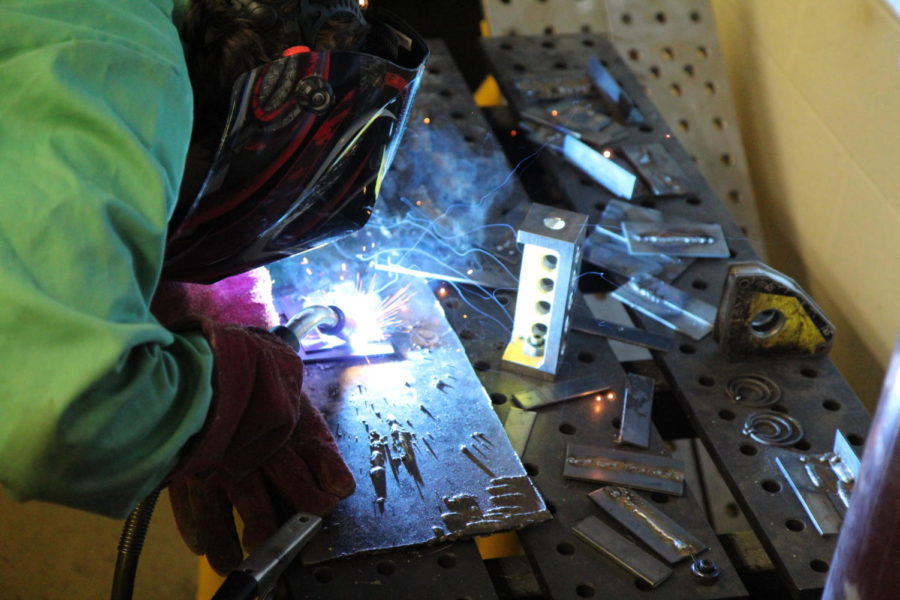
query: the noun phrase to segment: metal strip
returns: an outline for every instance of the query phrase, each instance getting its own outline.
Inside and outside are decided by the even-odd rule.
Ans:
[[[602,93],[618,114],[625,122],[638,123],[644,120],[639,110],[626,92],[616,81],[609,72],[595,56],[590,56],[588,60],[588,72],[594,84]]]
[[[606,483],[680,496],[684,494],[684,464],[680,461],[667,457],[620,450],[568,443],[564,475],[568,478]]]
[[[683,259],[661,255],[653,256],[633,256],[629,253],[625,243],[611,236],[607,236],[604,229],[602,234],[595,230],[586,238],[583,249],[585,260],[590,263],[609,270],[618,275],[628,278],[637,276],[641,274],[649,274],[664,281],[672,281],[682,274],[692,263],[694,259]]]
[[[571,530],[574,534],[595,549],[601,552],[634,575],[640,578],[653,588],[657,587],[672,574],[672,570],[603,523],[595,517],[591,516],[577,523]]]
[[[652,255],[663,254],[669,256],[707,258],[727,258],[731,254],[721,225],[715,224],[687,223],[652,223],[627,221],[622,223],[622,231],[630,252],[635,255]]]
[[[634,192],[636,181],[636,176],[603,155],[586,144],[571,136],[564,136],[563,149],[564,156],[586,174],[617,196],[625,198],[631,198]]]
[[[598,319],[574,321],[571,327],[574,330],[658,351],[667,352],[672,348],[675,340],[672,336],[654,333],[632,327],[625,326]]]
[[[654,277],[646,275],[637,275],[613,292],[612,296],[638,311],[671,328],[699,341],[711,333],[716,316],[716,307],[693,297]]]
[[[638,494],[622,487],[608,486],[588,494],[593,501],[670,564],[675,564],[685,559],[690,558],[708,549],[706,545]]]
[[[586,377],[555,383],[535,382],[527,388],[512,394],[518,403],[525,409],[532,409],[592,394],[604,394],[609,392],[611,388],[610,382],[597,375],[591,375]]]
[[[627,385],[624,397],[620,429],[616,440],[616,444],[626,444],[645,449],[649,447],[650,438],[651,418],[655,382],[652,378],[630,373],[627,376]]]

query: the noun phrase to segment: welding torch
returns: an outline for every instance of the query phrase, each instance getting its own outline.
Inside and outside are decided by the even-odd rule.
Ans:
[[[290,319],[286,324],[274,327],[270,331],[296,351],[300,350],[300,342],[312,329],[317,328],[322,333],[346,339],[347,331],[347,320],[343,311],[335,305],[313,305],[303,309]]]

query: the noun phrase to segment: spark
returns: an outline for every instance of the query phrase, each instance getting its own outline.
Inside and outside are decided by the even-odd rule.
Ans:
[[[613,154],[613,153],[610,149],[606,149],[602,151],[602,155],[606,158],[608,159],[612,158]]]
[[[512,137],[516,137],[518,134],[517,130],[513,129],[511,130],[510,131],[510,136]]]
[[[313,274],[313,272],[311,268],[307,268],[306,271],[306,273],[310,276],[314,275]]]
[[[300,262],[301,265],[305,265],[309,264],[309,258],[307,257],[303,257]]]
[[[430,117],[426,117],[423,119],[423,123],[426,125],[430,124],[431,123],[431,119]]]
[[[558,117],[559,113],[557,109],[556,111],[555,109],[551,111],[551,116],[556,117]]]

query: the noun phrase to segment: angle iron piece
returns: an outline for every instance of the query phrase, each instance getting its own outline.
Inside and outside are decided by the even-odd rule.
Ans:
[[[624,568],[629,572],[644,581],[652,588],[657,587],[672,574],[672,570],[627,539],[606,525],[596,517],[590,516],[576,524],[572,529],[573,534]]]
[[[623,400],[621,423],[615,443],[622,445],[629,445],[644,449],[649,448],[650,440],[651,418],[655,381],[651,378],[635,374],[630,372],[627,376],[627,384]]]
[[[557,382],[533,382],[526,387],[511,394],[522,408],[529,410],[593,394],[605,395],[611,393],[611,383],[597,375],[591,375],[584,377]]]
[[[688,189],[684,181],[683,171],[676,161],[671,157],[663,145],[659,143],[652,143],[648,144],[627,144],[618,146],[639,173],[654,195],[682,195],[688,193]]]
[[[811,479],[800,457],[792,454],[786,454],[775,458],[776,464],[818,532],[822,536],[833,536],[838,534],[842,523],[841,513],[837,510],[832,501]]]
[[[802,357],[822,356],[828,354],[833,344],[835,328],[812,298],[792,279],[764,264],[756,262],[731,264],[720,302],[715,328],[715,336],[723,352],[731,356]]]
[[[698,341],[702,339],[712,331],[716,315],[716,307],[693,297],[654,277],[639,273],[613,292],[612,296],[636,310],[672,329],[680,332]]]
[[[630,253],[634,255],[651,255],[664,254],[669,256],[707,258],[726,258],[731,255],[722,226],[717,224],[659,223],[633,222],[624,221],[621,227]]]
[[[613,484],[632,488],[678,496],[682,496],[684,492],[684,462],[669,457],[615,449],[575,444],[568,444],[564,474],[566,478]]]
[[[708,549],[708,545],[704,544],[684,528],[637,493],[622,487],[606,486],[589,494],[590,498],[606,512],[670,564],[675,564],[685,559],[691,558]]]
[[[529,210],[517,233],[517,241],[523,245],[522,259],[512,335],[503,355],[503,364],[510,369],[547,380],[555,379],[564,354],[569,326],[569,318],[581,262],[581,247],[586,234],[587,216],[535,203]]]
[[[617,163],[583,142],[570,135],[566,135],[563,140],[562,152],[565,158],[613,194],[619,197],[629,199],[633,196],[637,179],[635,175]]]

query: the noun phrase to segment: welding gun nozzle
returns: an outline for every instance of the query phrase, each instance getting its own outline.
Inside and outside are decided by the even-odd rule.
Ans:
[[[345,337],[346,318],[344,312],[336,306],[315,305],[303,309],[293,317],[283,326],[277,326],[269,331],[284,341],[296,351],[300,350],[300,342],[313,328],[317,328],[323,333],[340,337]]]

